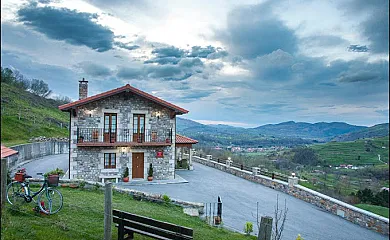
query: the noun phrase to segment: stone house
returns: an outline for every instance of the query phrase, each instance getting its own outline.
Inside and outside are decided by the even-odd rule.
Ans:
[[[120,179],[126,167],[129,167],[129,179],[146,179],[150,163],[152,164],[154,172],[154,179],[175,179],[176,116],[188,113],[188,111],[171,103],[165,101],[133,87],[128,84],[122,87],[88,97],[88,81],[83,80],[79,84],[79,100],[74,102],[59,106],[60,111],[70,112],[70,124],[69,179],[77,179],[77,178],[96,181],[103,181],[107,179]]]

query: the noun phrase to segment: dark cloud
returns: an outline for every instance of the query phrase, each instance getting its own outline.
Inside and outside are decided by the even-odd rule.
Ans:
[[[79,63],[78,67],[80,67],[84,72],[90,76],[97,77],[103,77],[110,76],[111,74],[111,70],[107,67],[92,62],[86,61],[84,62]]]
[[[294,31],[290,29],[272,13],[272,8],[273,0],[262,4],[235,8],[235,9],[228,14],[227,31],[217,31],[215,34],[217,39],[227,45],[229,52],[250,59],[267,54],[280,49],[286,52],[293,53],[297,50],[297,38],[294,33]]]
[[[114,45],[120,48],[126,49],[132,51],[130,50],[134,50],[139,48],[141,47],[137,45],[133,45],[129,43],[127,44],[120,42],[114,42]]]
[[[174,65],[178,63],[181,59],[182,58],[172,57],[163,57],[161,58],[154,58],[144,61],[145,64],[156,63],[160,65],[170,64],[174,64]]]
[[[344,3],[341,4],[342,9],[345,9],[346,13],[353,16],[360,15],[368,15],[368,17],[361,23],[359,25],[364,36],[367,37],[370,42],[369,49],[374,53],[381,53],[388,54],[389,50],[389,0],[378,0],[374,1],[358,0],[355,0]]]
[[[366,45],[362,46],[358,45],[351,45],[348,47],[348,51],[359,52],[368,52],[369,50]]]
[[[341,73],[338,80],[341,82],[366,82],[370,81],[381,80],[381,75],[377,72],[373,72],[365,70],[360,70],[362,71],[353,72],[349,71]]]
[[[180,49],[173,46],[169,46],[171,47],[167,47],[157,48],[152,51],[152,54],[156,54],[157,58],[172,57],[180,58],[180,57],[184,56],[185,52],[183,49]]]
[[[46,6],[44,7],[38,7],[36,3],[31,3],[19,9],[17,13],[19,21],[39,32],[44,34],[51,39],[62,40],[70,44],[77,45],[83,45],[99,52],[103,52],[112,49],[114,35],[111,30],[94,22],[99,17],[95,14],[80,12],[63,8],[55,8]]]
[[[190,53],[186,56],[191,57],[205,58],[212,59],[216,59],[225,57],[228,55],[227,51],[223,50],[221,49],[223,48],[216,48],[210,45],[206,47],[196,46],[194,46],[192,47]]]
[[[198,67],[203,67],[204,65],[202,61],[198,58],[184,58],[180,61],[179,66],[187,68]]]
[[[144,74],[142,70],[138,68],[122,67],[118,70],[116,77],[123,79],[142,79]]]

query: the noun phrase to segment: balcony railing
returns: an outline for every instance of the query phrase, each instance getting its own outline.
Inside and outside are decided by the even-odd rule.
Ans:
[[[134,132],[133,129],[114,129],[92,128],[77,128],[77,143],[114,143],[118,142],[129,143],[147,143],[151,142],[160,143],[172,143],[172,129],[162,130],[144,130],[142,129],[138,132]]]

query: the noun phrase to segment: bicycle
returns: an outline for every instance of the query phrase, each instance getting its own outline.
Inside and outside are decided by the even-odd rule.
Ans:
[[[40,211],[48,215],[54,214],[58,212],[62,209],[63,203],[63,197],[61,193],[56,189],[50,186],[58,186],[58,179],[57,183],[51,184],[48,179],[44,178],[44,182],[40,189],[36,192],[31,191],[29,182],[29,178],[33,178],[25,173],[25,169],[20,169],[15,175],[16,181],[11,182],[7,187],[7,200],[11,205],[15,205],[18,200],[24,199],[25,202],[29,203],[33,201],[37,203],[35,210]],[[38,197],[37,201],[33,200],[37,195]],[[42,175],[42,173],[37,173],[37,175]]]

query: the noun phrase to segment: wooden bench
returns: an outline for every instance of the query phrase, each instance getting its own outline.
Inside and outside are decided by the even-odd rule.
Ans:
[[[170,239],[175,240],[188,240],[193,239],[193,229],[169,223],[160,221],[150,218],[126,212],[114,209],[113,212],[113,222],[116,223],[116,227],[118,227],[118,240],[127,240],[134,239],[134,233],[135,233],[151,237],[155,239],[159,239],[166,240]]]

